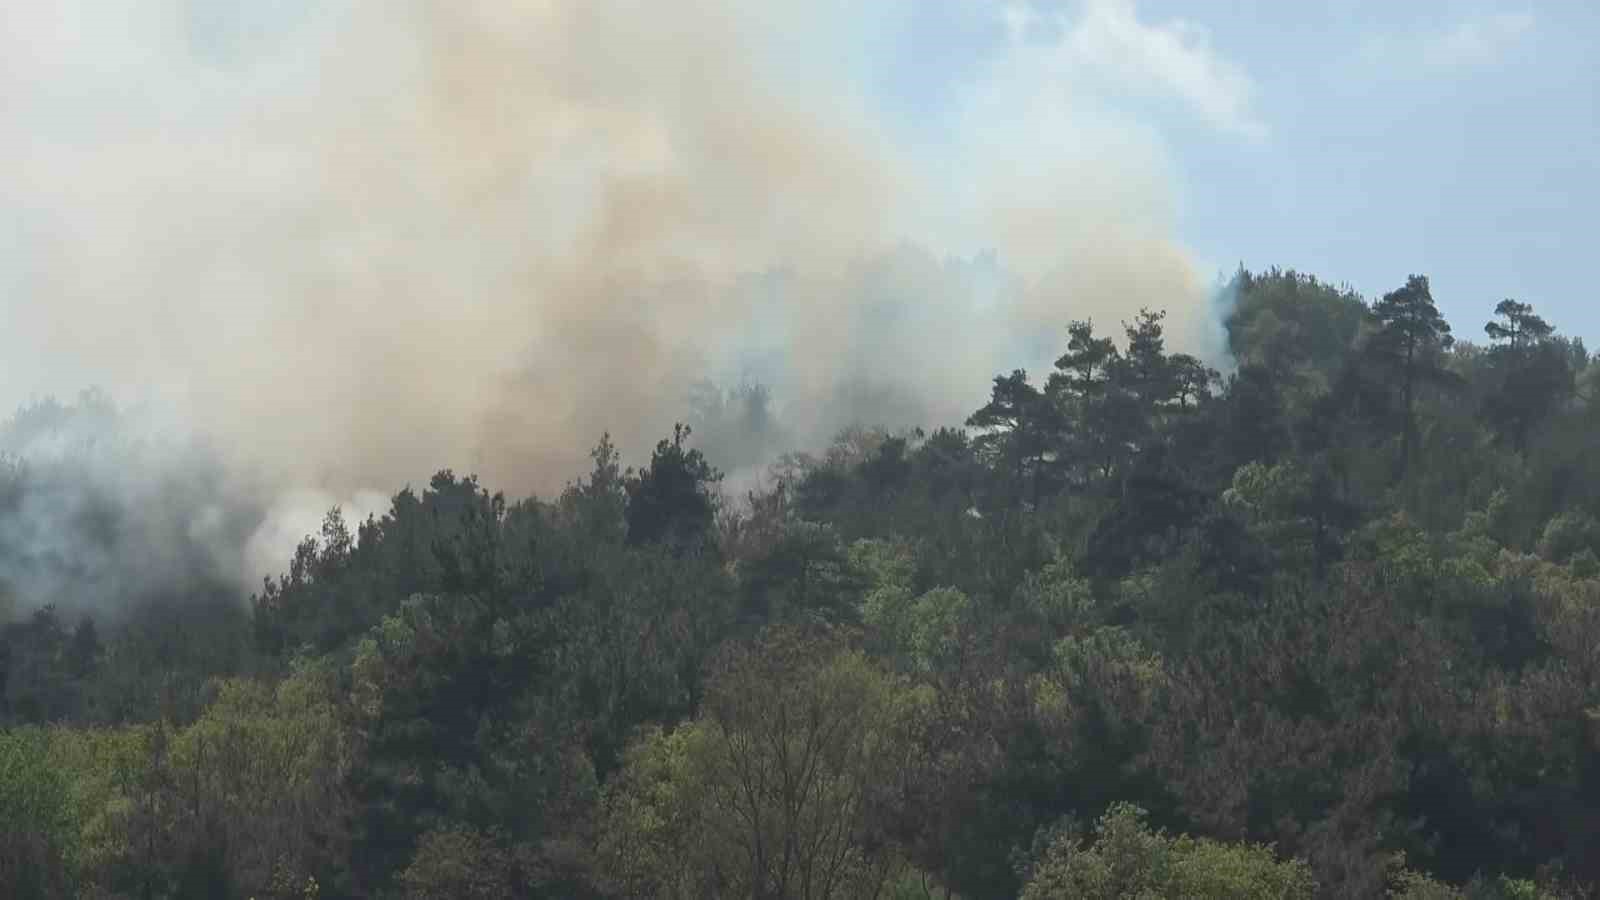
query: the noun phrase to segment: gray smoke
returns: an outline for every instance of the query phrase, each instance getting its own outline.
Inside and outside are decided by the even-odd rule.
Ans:
[[[103,394],[89,391],[70,404],[46,401],[28,405],[0,427],[0,613],[52,604],[66,611],[123,609],[133,603],[235,596],[241,573],[248,570],[247,546],[266,520],[268,497],[263,485],[253,485],[245,473],[230,471],[223,457],[202,442],[147,430],[137,413],[119,412]]]

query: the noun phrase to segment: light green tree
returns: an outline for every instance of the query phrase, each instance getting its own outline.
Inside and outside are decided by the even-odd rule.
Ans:
[[[1310,900],[1317,888],[1308,866],[1300,860],[1281,860],[1268,845],[1225,843],[1152,831],[1145,821],[1145,812],[1134,805],[1115,803],[1097,822],[1092,843],[1068,831],[1054,837],[1035,864],[1022,894],[1022,900],[1119,900],[1123,898],[1167,898],[1193,900]]]
[[[670,731],[651,729],[630,749],[624,770],[607,790],[600,861],[615,893],[631,897],[745,897],[804,900],[874,897],[901,867],[900,857],[880,841],[874,823],[883,806],[875,800],[897,766],[892,681],[857,651],[842,648],[832,638],[781,628],[759,642],[730,644],[718,659],[701,716]]]

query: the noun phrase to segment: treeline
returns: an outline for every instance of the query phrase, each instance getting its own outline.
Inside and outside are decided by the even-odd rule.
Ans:
[[[510,501],[448,471],[396,495],[386,516],[348,524],[336,509],[244,610],[170,596],[109,623],[63,621],[50,607],[12,619],[0,642],[0,894],[19,897],[637,897],[896,898],[1257,897],[1558,898],[1595,896],[1600,870],[1600,364],[1521,302],[1500,302],[1477,343],[1455,340],[1420,276],[1374,302],[1310,277],[1278,270],[1236,275],[1226,335],[1237,369],[1226,376],[1165,347],[1161,312],[1144,311],[1111,336],[1073,322],[1053,372],[1002,374],[964,427],[902,433],[854,428],[821,453],[784,457],[765,486],[733,501],[686,428],[659,443],[646,467],[625,471],[608,439],[595,448],[593,471],[553,499]]]

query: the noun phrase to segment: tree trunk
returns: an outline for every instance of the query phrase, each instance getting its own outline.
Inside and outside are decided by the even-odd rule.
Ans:
[[[1403,377],[1404,427],[1402,437],[1401,472],[1402,479],[1409,483],[1414,426],[1414,394],[1413,390],[1414,374],[1413,362],[1414,358],[1415,340],[1408,341]]]

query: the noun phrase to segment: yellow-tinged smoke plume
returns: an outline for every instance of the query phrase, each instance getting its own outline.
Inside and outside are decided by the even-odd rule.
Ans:
[[[232,465],[298,499],[393,489],[448,465],[515,493],[552,490],[583,471],[588,448],[607,430],[635,461],[684,414],[690,390],[702,380],[760,379],[793,441],[814,444],[853,419],[895,425],[957,423],[983,400],[994,372],[1053,360],[1068,319],[1090,317],[1111,331],[1142,306],[1168,308],[1172,343],[1194,349],[1205,327],[1204,283],[1174,235],[1174,183],[1154,133],[1093,95],[1094,41],[1138,39],[1144,25],[1125,3],[1097,4],[1040,39],[1015,28],[942,94],[943,125],[933,137],[894,122],[870,87],[883,30],[918,14],[917,3],[886,3],[866,13],[843,2],[492,0],[249,3],[242,0],[98,0],[7,5],[0,13],[0,100],[11,124],[0,138],[0,194],[11,226],[0,240],[0,405],[96,385],[220,446]]]

